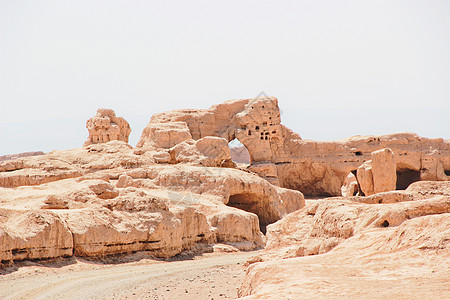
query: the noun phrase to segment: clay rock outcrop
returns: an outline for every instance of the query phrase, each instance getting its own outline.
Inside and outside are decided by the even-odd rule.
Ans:
[[[249,250],[264,246],[264,233],[268,227],[269,249],[277,249],[273,231],[279,219],[296,220],[296,244],[288,252],[298,254],[323,253],[368,230],[401,225],[407,219],[447,212],[448,195],[411,193],[407,191],[382,192],[366,197],[352,197],[330,201],[319,200],[303,209],[305,202],[302,192],[309,194],[338,195],[349,172],[356,173],[359,166],[370,160],[362,172],[370,173],[374,193],[392,187],[392,179],[387,183],[375,180],[387,165],[391,175],[397,176],[396,189],[406,189],[412,182],[425,179],[448,180],[450,172],[450,142],[442,139],[425,139],[414,134],[356,137],[336,142],[319,142],[302,140],[299,135],[282,125],[277,99],[273,97],[260,97],[252,99],[231,100],[204,110],[179,110],[153,115],[136,148],[126,144],[130,127],[110,110],[99,110],[98,115],[87,122],[93,132],[84,148],[52,152],[39,156],[21,158],[0,163],[0,208],[4,213],[3,222],[13,225],[17,215],[21,218],[31,211],[50,226],[31,223],[14,231],[9,226],[1,233],[7,247],[0,248],[1,260],[14,260],[28,257],[45,258],[68,255],[99,256],[145,250],[161,257],[172,256],[196,244],[231,243]],[[251,165],[238,167],[232,162],[228,142],[238,138],[249,152]],[[347,195],[355,195],[354,179],[349,178]],[[48,237],[53,241],[47,245],[40,235]],[[66,250],[66,235],[70,236],[71,245]]]
[[[447,283],[449,271],[443,266],[449,263],[448,255],[449,251],[448,237],[450,230],[448,225],[449,213],[423,216],[407,220],[399,226],[390,229],[380,228],[358,234],[325,254],[254,263],[249,267],[238,294],[245,299],[297,299],[299,294],[308,299],[381,299],[394,297],[400,299],[445,299],[450,297]]]
[[[185,122],[156,123],[150,122],[148,126],[143,130],[141,137],[136,147],[148,147],[169,149],[187,140],[192,139],[188,126]]]
[[[341,188],[341,192],[342,196],[346,197],[355,196],[358,194],[359,190],[358,182],[356,177],[353,173],[349,173],[345,180],[343,185]]]
[[[321,200],[309,203],[305,208],[289,215],[281,221],[268,226],[267,233],[267,244],[266,249],[270,251],[275,250],[285,257],[306,256],[326,253],[341,243],[357,234],[370,229],[397,226],[410,219],[422,216],[446,213],[450,213],[450,198],[445,196],[437,196],[425,199],[418,197],[413,197],[414,200],[404,201],[404,197],[395,197],[402,202],[386,204],[370,204],[357,202],[353,199],[343,198],[339,199]],[[283,251],[277,251],[283,247]]]
[[[327,252],[340,243],[360,232],[377,228],[395,227],[410,219],[426,215],[450,213],[450,181],[421,181],[412,184],[406,191],[395,191],[380,193],[370,196],[338,197],[307,201],[306,206],[302,209],[288,215],[282,220],[268,226],[267,231],[267,242],[266,249],[270,251],[274,250],[285,257],[301,256],[319,254]]]
[[[222,166],[228,163],[232,166],[230,150],[226,139],[214,137],[205,137],[196,141],[192,139],[187,140],[173,147],[169,152],[171,156],[171,163],[185,163],[198,164],[203,166],[212,167]]]
[[[260,224],[265,227],[265,226],[278,220],[289,213],[298,209],[304,206],[304,199],[302,194],[297,191],[289,190],[272,185],[270,183],[256,175],[247,173],[233,168],[206,168],[195,166],[182,166],[178,165],[168,166],[155,165],[146,167],[145,171],[141,170],[132,170],[124,173],[122,176],[128,176],[127,184],[122,187],[129,186],[163,186],[169,189],[173,192],[187,190],[191,192],[189,199],[196,203],[205,197],[213,197],[214,201],[252,213],[258,216]],[[175,199],[178,197],[173,194]]]
[[[251,157],[251,161],[259,162],[260,161],[273,160],[276,148],[272,150],[272,145],[275,147],[283,142],[283,129],[281,123],[281,119],[278,104],[278,100],[274,97],[259,97],[248,102],[245,106],[244,110],[236,115],[237,128],[235,133],[236,137],[249,151]]]
[[[450,144],[449,140],[424,138],[412,133],[399,133],[379,136],[358,136],[335,142],[324,142],[300,140],[285,140],[284,151],[291,154],[280,154],[274,163],[277,168],[277,176],[281,186],[299,190],[308,195],[321,195],[332,196],[341,194],[341,188],[346,178],[350,172],[355,172],[364,161],[370,160],[372,152],[386,148],[391,149],[395,156],[397,179],[397,189],[404,189],[413,182],[421,180],[449,180],[450,166],[448,160],[450,156]],[[434,167],[430,167],[431,173],[422,163],[429,159]]]
[[[449,262],[450,245],[449,241],[450,229],[450,182],[422,181],[412,184],[407,190],[380,193],[367,197],[342,197],[314,200],[308,200],[304,208],[288,215],[281,220],[267,227],[267,240],[266,249],[262,255],[252,261],[260,261],[249,266],[238,295],[246,299],[295,298],[299,295],[309,298],[381,298],[394,296],[400,298],[448,298],[449,290],[441,284],[448,278],[448,271],[441,266]]]
[[[396,189],[397,176],[396,173],[396,164],[394,159],[394,155],[390,149],[386,148],[381,150],[375,151],[371,153],[371,160],[365,161],[357,170],[357,179],[359,186],[363,193],[367,196],[382,192],[392,191]]]
[[[49,211],[29,210],[9,208],[0,208],[0,262],[5,261],[30,259],[37,259],[73,256],[72,248],[73,242],[72,235],[64,222],[55,214]]]
[[[128,138],[131,132],[129,124],[125,119],[121,117],[117,117],[113,109],[109,109],[101,108],[97,110],[97,114],[86,122],[86,127],[88,130],[89,134],[88,138],[84,144],[84,146],[100,143],[105,143],[110,141],[117,140],[122,141],[128,143]]]
[[[21,158],[0,163],[0,229],[0,261],[47,258],[76,255],[83,256],[100,256],[146,250],[159,257],[170,257],[197,244],[230,243],[239,248],[252,249],[264,246],[264,237],[261,232],[267,225],[304,206],[304,198],[300,192],[288,190],[273,185],[256,175],[230,167],[207,167],[203,165],[215,165],[230,157],[226,139],[214,137],[206,137],[195,141],[191,139],[165,151],[181,161],[175,164],[155,163],[153,151],[139,152],[123,141],[94,144],[78,149],[55,151],[41,156]]]
[[[34,156],[42,155],[45,153],[41,151],[36,151],[34,152],[26,152],[15,154],[4,155],[0,156],[0,162],[5,162],[3,161],[11,160],[23,157]]]
[[[248,169],[275,185],[298,190],[307,195],[340,195],[345,180],[350,172],[355,172],[364,162],[372,159],[372,152],[387,148],[392,150],[396,164],[396,189],[404,189],[413,182],[421,180],[449,180],[450,168],[450,141],[441,139],[432,139],[424,138],[412,133],[401,133],[377,136],[357,136],[339,141],[326,142],[305,140],[282,124],[277,98],[264,96],[250,99],[231,100],[207,109],[193,110],[176,110],[153,115],[148,125],[144,130],[138,144],[139,151],[160,151],[159,157],[165,156],[163,151],[174,147],[191,139],[196,140],[212,136],[222,138],[229,142],[236,138],[242,143],[249,152],[251,164]],[[167,162],[167,155],[160,161]]]

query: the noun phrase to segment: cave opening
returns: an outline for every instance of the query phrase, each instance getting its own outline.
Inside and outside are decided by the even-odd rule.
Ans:
[[[260,231],[264,234],[266,233],[266,226],[274,222],[274,221],[267,217],[267,213],[264,210],[262,206],[263,201],[257,195],[250,193],[242,193],[238,194],[230,195],[227,205],[232,207],[256,214],[258,216],[259,222]]]
[[[404,190],[412,183],[418,181],[420,181],[420,172],[415,170],[407,169],[403,170],[397,171],[397,178],[396,189],[399,190]]]

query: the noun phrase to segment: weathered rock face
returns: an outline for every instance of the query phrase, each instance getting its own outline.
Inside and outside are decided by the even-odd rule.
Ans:
[[[448,224],[449,213],[437,215],[430,215],[405,221],[401,226],[390,229],[378,229],[358,235],[325,254],[256,263],[250,266],[240,290],[239,295],[245,299],[295,299],[300,295],[308,299],[383,299],[393,297],[400,299],[406,298],[427,299],[432,299],[436,298],[445,299],[450,296],[447,286],[442,282],[447,282],[448,272],[442,265],[448,265],[448,244],[444,243],[449,233]]]
[[[418,217],[434,214],[450,213],[450,197],[441,195],[435,195],[427,198],[423,198],[420,194],[404,192],[400,195],[395,192],[380,194],[378,202],[372,202],[370,197],[357,197],[335,198],[313,201],[309,201],[306,207],[289,215],[281,221],[268,226],[267,233],[267,242],[266,249],[273,252],[276,256],[289,257],[313,255],[326,253],[341,243],[357,234],[374,228],[391,227],[398,226],[407,220]]]
[[[446,162],[450,154],[450,143],[441,139],[429,139],[420,137],[414,134],[405,133],[380,136],[357,136],[342,141],[332,142],[299,141],[291,144],[288,149],[293,152],[286,161],[276,162],[280,186],[297,189],[306,194],[315,195],[340,195],[340,190],[347,175],[358,168],[365,161],[371,159],[371,152],[385,148],[390,148],[394,154],[397,172],[397,189],[404,189],[413,181],[425,180],[424,174],[429,172],[423,168],[423,162],[430,156],[437,166],[439,161],[443,168],[436,168],[431,180],[449,180],[445,173],[450,167]]]
[[[148,147],[161,148],[168,149],[178,144],[193,138],[192,137],[185,122],[156,123],[151,123],[144,129],[140,139],[137,145],[139,147],[147,146]]]
[[[269,225],[306,206],[301,191],[311,194],[339,195],[346,177],[364,163],[360,173],[366,175],[367,180],[359,179],[368,196],[328,202],[319,201],[299,213],[303,218],[298,222],[306,231],[293,225],[300,237],[297,241],[308,241],[302,247],[297,245],[294,253],[323,253],[368,228],[377,228],[383,224],[399,225],[409,218],[447,212],[447,195],[434,194],[434,198],[407,192],[381,192],[392,188],[405,189],[411,182],[424,179],[447,180],[450,167],[450,142],[440,139],[426,139],[413,134],[397,134],[374,137],[356,137],[336,142],[306,141],[281,124],[277,98],[260,97],[255,99],[233,100],[202,110],[180,110],[154,115],[142,135],[137,147],[133,149],[128,143],[129,125],[110,110],[99,110],[97,116],[88,121],[91,136],[83,148],[53,152],[39,156],[21,158],[0,163],[0,192],[1,228],[0,260],[53,257],[71,255],[99,256],[145,250],[162,257],[172,256],[196,243],[212,243],[219,242],[245,244],[246,250],[264,245],[263,233],[269,227],[268,236],[273,236]],[[238,138],[249,152],[251,165],[240,170],[232,161],[228,141]],[[350,176],[343,188],[346,195],[353,196],[358,185]],[[276,243],[269,239],[269,249]],[[396,203],[388,207],[379,204]]]
[[[396,164],[394,160],[394,155],[390,149],[386,148],[381,150],[375,151],[371,154],[372,159],[363,163],[357,170],[357,179],[359,186],[363,193],[367,196],[382,192],[392,191],[396,189],[397,178],[396,171]]]
[[[308,195],[341,195],[341,189],[348,174],[357,170],[360,165],[372,158],[372,152],[386,148],[392,149],[396,165],[397,180],[396,185],[397,189],[405,189],[410,183],[420,180],[449,180],[450,168],[450,141],[441,139],[427,139],[411,133],[404,133],[376,136],[358,136],[335,142],[325,142],[302,140],[300,136],[281,124],[280,113],[277,99],[273,97],[260,97],[252,99],[231,100],[204,110],[177,110],[153,115],[137,146],[146,149],[167,149],[192,138],[196,140],[209,136],[220,137],[230,141],[236,138],[249,150],[251,161],[249,169],[274,184],[287,188],[299,190]]]
[[[304,206],[304,198],[300,192],[287,190],[273,185],[256,175],[233,168],[204,167],[221,163],[230,156],[226,139],[214,137],[206,137],[195,141],[191,139],[164,151],[175,160],[175,164],[155,164],[155,153],[151,151],[137,151],[124,142],[118,141],[91,145],[77,149],[51,152],[45,155],[9,160],[0,165],[0,261],[47,258],[72,255],[87,256],[99,256],[145,250],[159,257],[170,257],[198,243],[211,243],[215,242],[245,244],[246,250],[264,246],[264,238],[261,232],[267,225]]]
[[[341,188],[341,192],[342,196],[346,197],[355,196],[358,194],[359,190],[358,182],[356,177],[353,173],[349,173],[345,180],[343,185]]]
[[[348,299],[397,297],[401,298],[416,297],[421,299],[434,298],[449,298],[449,290],[441,285],[448,277],[448,271],[441,266],[449,263],[450,243],[450,182],[432,182],[423,181],[414,183],[405,191],[379,193],[369,197],[345,197],[316,200],[308,200],[305,207],[268,226],[267,231],[267,243],[265,253],[252,261],[261,261],[250,265],[238,295],[247,299],[266,299],[274,298],[293,299],[301,295],[307,298],[337,298]]]
[[[97,110],[97,114],[86,122],[86,127],[89,132],[89,136],[83,146],[100,143],[105,143],[110,141],[117,140],[122,141],[128,143],[128,138],[131,131],[130,127],[128,123],[124,118],[116,116],[114,110],[101,108]]]
[[[55,214],[49,211],[28,210],[9,208],[0,208],[0,262],[4,261],[32,259],[72,256],[72,248],[73,242],[72,235],[63,221]]]
[[[237,139],[243,143],[249,151],[252,161],[256,162],[265,161],[273,161],[277,149],[272,149],[271,145],[275,146],[283,142],[283,135],[279,108],[277,99],[273,97],[261,97],[253,101],[249,101],[246,105],[243,111],[239,112],[236,116],[237,128],[235,134]]]
[[[185,141],[175,146],[168,151],[171,156],[171,163],[185,163],[198,164],[204,166],[211,167],[228,165],[232,167],[230,149],[226,140],[222,138],[212,137],[205,137],[196,141],[191,139]]]

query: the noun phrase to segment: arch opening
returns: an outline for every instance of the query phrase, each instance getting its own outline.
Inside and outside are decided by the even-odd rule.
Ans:
[[[228,143],[230,149],[231,159],[237,164],[249,164],[251,163],[251,159],[250,154],[247,148],[236,138],[235,138]],[[250,129],[249,131],[249,135],[251,135]]]

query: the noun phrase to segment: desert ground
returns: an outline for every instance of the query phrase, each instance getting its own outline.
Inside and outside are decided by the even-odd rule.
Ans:
[[[194,299],[233,299],[237,297],[237,290],[244,277],[247,259],[261,251],[239,252],[226,253],[219,249],[218,252],[212,252],[194,256],[187,254],[167,260],[156,259],[143,252],[119,257],[112,257],[101,260],[88,260],[79,258],[61,259],[52,261],[34,262],[24,262],[5,269],[1,272],[0,293],[0,299]],[[224,245],[224,249],[229,249],[229,246]]]

